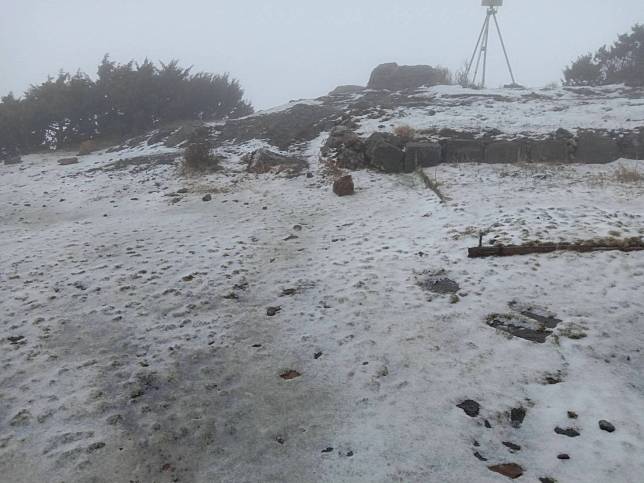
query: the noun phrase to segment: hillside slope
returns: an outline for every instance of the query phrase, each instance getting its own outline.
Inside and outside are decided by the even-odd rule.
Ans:
[[[366,169],[354,171],[356,195],[339,199],[330,190],[329,166],[319,156],[337,117],[354,123],[362,136],[404,123],[417,129],[448,128],[543,134],[558,128],[636,129],[644,124],[642,98],[606,94],[599,100],[557,97],[510,102],[480,93],[449,97],[445,87],[428,90],[435,115],[422,115],[427,106],[376,106],[373,115],[346,114],[359,96],[422,97],[426,94],[357,93],[303,103],[328,109],[312,126],[302,125],[297,140],[278,142],[290,127],[263,121],[259,113],[250,124],[212,127],[223,169],[207,176],[183,177],[177,169],[181,149],[143,142],[115,152],[102,151],[78,158],[80,163],[61,167],[57,162],[71,153],[30,154],[19,165],[1,166],[0,269],[0,473],[6,481],[39,481],[416,482],[506,481],[487,467],[514,462],[524,470],[520,481],[633,482],[644,472],[643,372],[644,368],[644,253],[554,254],[483,260],[467,259],[467,248],[478,244],[481,230],[486,244],[644,236],[644,184],[619,177],[620,166],[642,172],[642,162],[624,160],[602,165],[564,164],[444,164],[425,170],[450,200],[442,204],[415,173],[389,175]],[[262,147],[303,158],[310,167],[298,177],[248,173],[241,156]],[[545,338],[544,344],[509,334],[514,323]],[[599,428],[599,420],[607,420],[617,428],[612,434]],[[475,116],[489,104],[490,117],[485,121]],[[312,114],[300,107],[300,120]]]

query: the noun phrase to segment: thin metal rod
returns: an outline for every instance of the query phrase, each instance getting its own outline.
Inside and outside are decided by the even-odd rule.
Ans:
[[[505,45],[499,24],[496,15],[496,11],[493,15],[494,20],[502,46],[506,61],[512,81],[513,85],[516,85],[516,81],[513,72],[509,58]]]
[[[493,9],[488,10],[488,19],[487,26],[484,37],[484,48],[483,46],[484,52],[483,69],[482,76],[482,82],[481,86],[485,89],[486,81],[487,59],[489,40],[490,16],[493,15]]]
[[[469,83],[469,75],[474,62],[474,60],[479,49],[484,32],[486,27],[487,21],[487,16],[485,20],[484,20],[482,28],[478,37],[478,39],[474,50],[470,61],[468,65],[466,73],[466,77]]]
[[[474,74],[472,80],[472,84],[476,84],[476,78],[477,78],[480,67],[481,60],[484,50],[482,42],[478,53],[478,57]],[[484,24],[483,38],[482,41],[483,42],[484,40],[485,31],[489,28],[489,16],[486,16],[486,18]]]

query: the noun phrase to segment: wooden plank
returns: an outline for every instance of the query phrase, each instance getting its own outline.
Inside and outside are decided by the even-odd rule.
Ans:
[[[563,243],[559,244],[523,245],[509,245],[505,246],[501,245],[488,247],[475,247],[467,249],[469,258],[499,257],[516,256],[521,255],[550,253],[558,251],[571,251],[585,253],[591,252],[614,251],[630,252],[637,251],[644,251],[644,243],[640,244],[619,246],[621,245],[581,244],[576,244]]]

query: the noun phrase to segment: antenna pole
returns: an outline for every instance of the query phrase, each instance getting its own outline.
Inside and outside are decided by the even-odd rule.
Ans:
[[[488,10],[487,15],[486,30],[484,36],[484,43],[482,48],[483,50],[483,65],[482,80],[481,87],[485,88],[486,81],[487,59],[489,39],[489,35],[490,19],[495,13],[495,9],[491,7]]]
[[[469,75],[474,62],[474,60],[478,51],[479,51],[479,47],[485,31],[487,23],[487,16],[483,23],[483,25],[478,38],[475,48],[470,61],[468,65],[466,73],[466,77],[469,82]]]
[[[469,83],[470,74],[476,57],[476,64],[471,82],[472,84],[476,85],[476,80],[478,76],[482,61],[482,71],[480,87],[485,89],[487,77],[487,66],[489,43],[490,27],[490,23],[493,18],[500,41],[509,73],[512,80],[512,84],[517,85],[516,80],[509,57],[497,17],[498,10],[496,7],[502,5],[503,1],[484,0],[483,5],[488,6],[487,13],[474,50],[466,71],[466,78]]]
[[[496,15],[496,11],[493,16],[494,20],[500,40],[501,44],[503,50],[507,65],[512,81],[513,85],[516,85],[516,82],[509,58],[498,21]]]

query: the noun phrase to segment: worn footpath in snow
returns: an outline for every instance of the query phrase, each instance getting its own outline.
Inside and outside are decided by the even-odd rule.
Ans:
[[[644,235],[643,186],[618,183],[608,176],[618,165],[584,167],[461,165],[428,170],[451,200],[443,206],[415,175],[385,175],[367,171],[355,173],[357,194],[337,199],[314,165],[314,178],[285,179],[245,174],[234,166],[203,179],[178,178],[173,167],[87,172],[109,164],[109,153],[86,156],[79,165],[60,167],[54,154],[27,156],[22,166],[0,166],[0,476],[10,482],[70,481],[375,482],[479,482],[507,480],[487,467],[510,462],[522,466],[524,481],[634,482],[644,473],[644,326],[644,253],[559,253],[501,259],[468,260],[466,248],[477,244],[480,229],[502,242]],[[549,311],[562,321],[542,345],[488,327],[488,315],[512,313],[511,301]],[[435,274],[461,286],[452,294],[429,293],[417,283]],[[457,406],[467,399],[479,403],[480,413],[472,418]],[[617,428],[613,434],[599,429],[599,420],[608,420]],[[577,430],[577,438],[555,433],[555,428]]]

